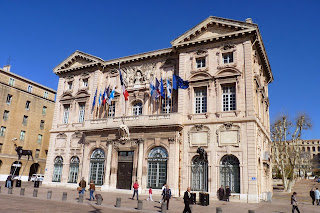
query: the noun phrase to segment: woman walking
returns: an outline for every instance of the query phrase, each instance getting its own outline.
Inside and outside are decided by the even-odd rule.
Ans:
[[[90,189],[89,187],[90,195],[90,199],[89,199],[91,202],[91,197],[94,201],[94,197],[93,194],[95,190],[95,185],[93,180],[91,180],[90,183]]]

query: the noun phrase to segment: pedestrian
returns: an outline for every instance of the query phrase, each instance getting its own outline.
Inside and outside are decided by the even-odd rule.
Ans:
[[[222,184],[221,186],[218,190],[218,192],[219,200],[223,200],[224,196],[224,189]]]
[[[152,196],[152,187],[150,187],[149,192],[149,198],[148,196],[147,201],[151,200],[152,201],[153,201]]]
[[[136,193],[137,199],[138,201],[138,191],[139,185],[137,180],[136,180],[133,186],[134,191],[132,199],[133,200]]]
[[[12,174],[8,175],[6,185],[7,188],[11,188],[12,186],[12,175],[10,175]]]
[[[94,201],[94,197],[93,194],[95,190],[95,185],[93,180],[91,180],[90,183],[89,192],[90,190],[90,196],[89,200],[91,201],[91,197]]]
[[[79,194],[84,194],[84,193],[86,186],[86,182],[83,176],[82,179],[79,183],[79,188],[80,186],[82,190],[79,191]]]
[[[317,187],[315,191],[314,190],[315,200],[317,205],[320,205],[320,193]]]
[[[314,188],[312,188],[310,192],[310,196],[312,199],[312,203],[314,206],[315,200],[315,195]]]
[[[162,187],[162,195],[161,193],[162,197],[159,203],[161,204],[164,200],[164,190],[166,187],[166,183],[164,183]]]
[[[190,204],[192,204],[192,197],[190,191],[190,187],[188,187],[186,192],[184,194],[184,199],[183,197],[185,206],[183,213],[188,213],[186,212],[191,213],[192,213],[191,209],[190,208]]]
[[[229,198],[231,194],[231,190],[230,190],[229,186],[226,186],[226,201],[229,202]]]
[[[167,201],[167,210],[169,210],[169,202],[172,195],[171,196],[171,191],[169,187],[169,185],[167,185],[164,191],[164,202]]]
[[[300,212],[298,208],[298,202],[296,197],[297,193],[295,192],[294,191],[291,197],[292,211],[292,213],[296,212],[295,211],[296,209],[298,213],[300,213]]]

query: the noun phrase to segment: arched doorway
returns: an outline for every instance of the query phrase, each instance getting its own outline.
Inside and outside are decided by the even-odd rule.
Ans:
[[[39,165],[38,163],[34,163],[30,166],[29,175],[29,181],[30,179],[33,174],[37,174],[38,173]]]
[[[55,182],[60,182],[61,180],[62,171],[63,165],[63,158],[61,156],[57,156],[54,161],[54,166],[53,177],[52,181]]]
[[[68,182],[71,183],[77,183],[78,176],[79,170],[79,162],[80,162],[78,157],[77,156],[73,156],[70,160],[70,167],[69,174],[69,178]]]
[[[196,156],[192,159],[191,170],[191,190],[194,191],[208,191],[208,163],[203,159],[201,159],[199,155],[197,156]]]
[[[20,170],[22,166],[22,163],[17,161],[16,161],[12,164],[11,168],[10,173],[11,174],[14,176],[19,176]]]
[[[163,184],[167,182],[167,164],[168,154],[165,148],[161,147],[154,147],[150,152],[148,156],[148,187],[157,188],[159,189],[162,188]]]
[[[229,186],[230,190],[235,193],[240,193],[240,164],[238,158],[233,155],[226,155],[222,157],[220,164],[220,185],[223,185],[224,187]]]
[[[91,156],[90,163],[90,174],[88,182],[90,182],[92,179],[96,185],[103,185],[104,171],[104,170],[105,152],[101,149],[97,149],[95,150],[94,150]]]

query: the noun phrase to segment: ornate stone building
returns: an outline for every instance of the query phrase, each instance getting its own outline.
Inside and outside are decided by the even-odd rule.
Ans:
[[[52,121],[54,108],[54,102],[56,91],[18,75],[10,71],[10,65],[0,68],[0,111],[1,115],[0,120],[0,181],[5,180],[10,173],[19,176],[24,181],[34,174],[40,173],[44,174],[49,143],[49,139],[50,135],[49,131],[52,125]],[[28,160],[24,155],[19,162],[18,157],[14,144],[20,146],[24,149],[31,150],[33,154],[34,161]]]
[[[160,193],[163,183],[168,183],[174,196],[181,196],[189,185],[193,191],[207,191],[213,199],[219,187],[229,185],[232,191],[232,200],[258,202],[267,197],[267,192],[272,192],[270,161],[269,157],[270,145],[268,84],[274,80],[258,27],[250,18],[244,22],[215,17],[210,17],[171,42],[172,47],[168,48],[107,61],[79,51],[75,52],[53,69],[60,76],[49,148],[44,184],[54,184],[76,187],[81,177],[94,180],[104,190],[131,189],[134,181],[139,180],[141,193],[147,193],[148,187],[152,186],[155,193]],[[172,99],[166,98],[154,101],[150,95],[149,88],[150,79],[165,79],[164,87],[167,87],[166,79],[172,82],[173,73],[190,82],[188,89],[173,90]],[[115,97],[110,105],[98,108],[92,106],[96,89],[98,94],[108,86],[116,88]],[[129,100],[125,101],[121,88],[119,76],[119,63],[124,82],[129,93]]]

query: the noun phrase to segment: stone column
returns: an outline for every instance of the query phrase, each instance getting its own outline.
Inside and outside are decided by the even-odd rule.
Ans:
[[[139,140],[138,141],[139,146],[138,159],[137,175],[137,179],[140,186],[141,186],[142,182],[142,176],[143,160],[143,140],[141,139]]]
[[[104,187],[102,188],[109,188],[110,186],[110,175],[111,165],[112,149],[112,142],[110,141],[107,142],[108,146],[106,162],[106,167],[105,178]]]

